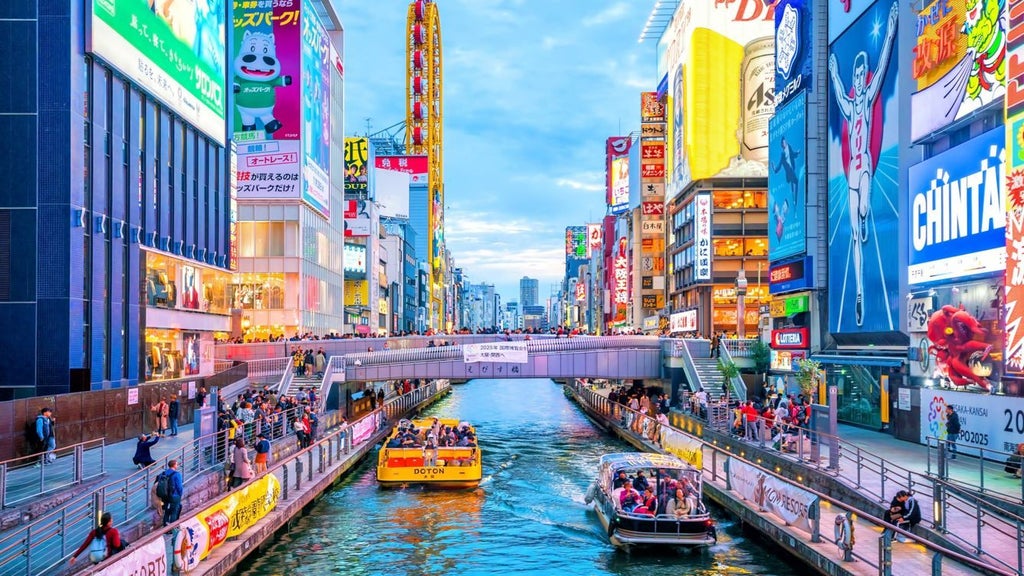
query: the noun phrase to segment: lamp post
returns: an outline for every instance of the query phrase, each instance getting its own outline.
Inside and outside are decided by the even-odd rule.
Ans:
[[[736,327],[737,339],[745,339],[745,297],[747,292],[748,284],[744,269],[741,266],[736,279],[737,316]]]

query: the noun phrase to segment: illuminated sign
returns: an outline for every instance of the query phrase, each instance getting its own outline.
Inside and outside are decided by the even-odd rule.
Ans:
[[[664,215],[665,209],[665,204],[662,202],[643,202],[641,206],[643,215]]]
[[[911,139],[922,139],[994,101],[1004,93],[1007,43],[1007,21],[1004,2],[996,0],[936,0],[927,4],[917,13],[916,34],[911,70],[916,89],[911,96]],[[1009,68],[1013,68],[1012,57]]]
[[[370,146],[368,138],[345,138],[344,146],[345,150],[345,166],[344,187],[345,191],[364,191],[368,189]]]
[[[813,11],[808,4],[808,0],[779,0],[776,5],[775,14],[775,42],[776,58],[775,103],[777,107],[787,102],[805,88],[810,91],[812,86],[813,64],[812,52],[813,18]]]
[[[1005,128],[997,128],[909,168],[910,248],[908,283],[918,284],[1005,272],[1005,239],[1006,210],[1003,188],[1005,177]]]
[[[369,205],[367,201],[363,200],[346,200],[344,206],[344,237],[366,237],[371,235],[372,223],[369,211]]]
[[[577,282],[575,285],[575,291],[574,289],[575,297],[576,302],[584,302],[586,299],[586,284],[582,282]]]
[[[711,267],[712,259],[711,242],[712,220],[712,198],[710,192],[701,192],[696,195],[695,201],[695,235],[694,242],[696,255],[695,259],[694,276],[694,281],[707,281],[711,279]]]
[[[665,193],[665,182],[641,182],[642,196],[646,198],[655,197],[663,198]]]
[[[619,157],[611,160],[611,191],[610,202],[612,213],[623,211],[628,208],[629,198],[629,157]]]
[[[645,220],[641,222],[641,234],[664,235],[665,231],[665,224],[664,220]]]
[[[786,317],[809,311],[810,297],[808,293],[803,293],[781,298],[776,298],[771,301],[769,312],[772,318]]]
[[[813,287],[811,257],[806,257],[800,260],[774,266],[769,269],[769,289],[772,294]]]
[[[789,328],[773,330],[771,333],[771,344],[773,348],[780,349],[808,349],[810,344],[809,331],[808,327],[801,327],[799,328]]]
[[[644,142],[641,146],[641,160],[664,160],[665,146],[663,142]]]
[[[777,350],[772,349],[770,359],[770,369],[774,371],[799,371],[798,361],[806,357],[806,352],[801,351]]]
[[[664,139],[666,135],[666,123],[645,123],[641,125],[641,139],[647,139],[651,138],[658,139]]]
[[[697,328],[698,313],[696,309],[670,314],[670,332],[674,333],[681,332],[696,332]]]
[[[600,251],[603,241],[603,234],[601,224],[587,224],[588,244],[588,255],[596,251]]]
[[[629,283],[628,260],[625,251],[626,238],[620,238],[619,242],[620,246],[619,252],[614,261],[614,296],[616,304],[625,305],[629,304]]]
[[[641,92],[641,118],[643,122],[663,122],[665,118],[665,110],[664,106],[659,100],[656,92]]]
[[[1006,343],[1005,352],[1005,368],[1007,372],[1024,373],[1024,269],[1024,18],[1017,16],[1024,7],[1024,0],[1009,0],[1008,5],[1009,21],[1006,67],[1007,77],[1005,100],[1005,118],[1007,165],[1008,174],[1005,181],[1007,217],[1006,233],[1005,318]]]
[[[677,195],[691,182],[711,177],[767,177],[768,135],[768,120],[774,112],[775,54],[774,44],[775,8],[773,3],[760,0],[725,2],[714,0],[698,0],[693,2],[680,2],[659,42],[659,74],[665,73],[668,79],[666,116],[668,148],[666,158],[670,195]]]
[[[375,167],[386,170],[401,172],[406,173],[410,175],[410,185],[427,185],[429,168],[427,155],[410,155],[408,156],[376,156],[374,160]]]
[[[566,256],[570,258],[579,259],[584,259],[589,257],[588,230],[586,226],[568,226],[565,231],[565,240]]]
[[[769,259],[774,261],[799,255],[805,252],[806,227],[805,216],[807,205],[807,182],[806,95],[803,91],[787,104],[777,109],[770,121],[770,153],[771,169],[768,176],[769,232]]]
[[[343,268],[344,272],[352,272],[361,274],[365,274],[367,270],[366,265],[366,246],[353,244],[345,243],[343,249]]]

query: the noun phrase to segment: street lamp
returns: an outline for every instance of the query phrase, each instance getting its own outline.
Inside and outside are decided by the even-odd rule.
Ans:
[[[744,269],[741,266],[736,279],[737,316],[736,327],[737,339],[745,339],[745,297],[747,292],[748,284]]]

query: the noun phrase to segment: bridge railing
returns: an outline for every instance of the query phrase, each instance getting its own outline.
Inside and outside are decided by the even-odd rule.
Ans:
[[[737,375],[729,379],[730,386],[740,401],[746,402],[747,398],[747,390],[746,385],[742,378],[738,375]],[[733,363],[733,357],[728,347],[721,343],[726,341],[724,340],[719,343],[720,361],[724,363]]]
[[[895,568],[901,569],[896,573],[920,573],[915,564],[904,568],[892,554],[892,540],[896,533],[908,538],[927,549],[932,555],[932,575],[937,576],[942,574],[943,559],[954,561],[984,573],[1019,576],[1024,573],[1021,554],[1017,554],[1016,565],[986,554],[983,559],[972,557],[939,545],[899,528],[891,526],[872,514],[806,486],[800,488],[814,495],[822,502],[827,502],[832,509],[847,511],[883,530],[875,548],[865,555],[853,549],[852,555],[877,570],[880,575],[892,575]],[[728,478],[725,463],[729,458],[738,458],[762,473],[788,483],[793,481],[755,462],[730,452],[729,447],[714,444],[617,403],[610,403],[605,396],[576,381],[571,385],[577,396],[594,410],[614,420],[619,419],[618,424],[623,430],[642,438],[661,449],[662,430],[667,428],[699,444],[702,450],[711,450],[711,458],[701,458],[705,477],[715,481],[724,480],[728,491]],[[980,515],[975,523],[961,527],[965,532],[973,530],[978,533],[978,548],[974,551],[981,555],[980,542],[982,529],[990,519]],[[812,543],[823,539],[836,542],[816,529],[807,536]],[[1016,535],[1022,536],[1020,529],[1023,519],[1018,521]],[[857,540],[864,541],[871,537],[861,537]],[[927,510],[929,506],[922,504],[922,509]],[[1010,530],[1007,537],[1015,533]],[[951,527],[943,526],[940,531]]]
[[[732,358],[748,358],[751,354],[751,348],[759,339],[736,339],[724,338],[720,340],[720,346],[727,350]]]
[[[0,509],[10,506],[47,494],[52,493],[100,476],[106,473],[105,438],[99,438],[68,446],[60,447],[52,452],[53,458],[51,462],[46,462],[47,452],[42,452],[0,462]]]

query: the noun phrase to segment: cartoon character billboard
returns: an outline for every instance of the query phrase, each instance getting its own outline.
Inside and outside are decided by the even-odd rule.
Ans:
[[[916,43],[911,71],[916,83],[915,91],[911,97],[911,136],[913,140],[921,139],[997,99],[1006,92],[1006,53],[1008,18],[1005,0],[935,0],[919,11]]]
[[[224,78],[225,62],[225,0],[166,0],[145,2],[137,0],[93,0],[85,2],[90,14],[86,49],[104,60],[161,101],[182,118],[203,132],[221,146],[225,144],[226,95]]]
[[[666,112],[668,146],[666,172],[668,176],[667,196],[671,197],[679,193],[692,181],[718,176],[743,177],[767,177],[768,121],[774,111],[775,56],[774,41],[775,6],[760,0],[738,2],[717,2],[713,0],[680,3],[659,42],[665,44],[665,64],[667,69],[669,106]]]
[[[1016,374],[1024,374],[1024,289],[1024,88],[1024,19],[1017,18],[1010,21],[1008,34],[1007,59],[1007,92],[1005,98],[1007,174],[1005,186],[1007,217],[1006,230],[1005,318],[1006,334],[1006,371]]]
[[[302,199],[326,218],[330,217],[329,167],[330,145],[330,45],[326,31],[309,1],[304,0],[302,23],[302,107],[304,123],[303,128],[303,184]]]
[[[234,2],[234,48],[231,73],[235,107],[233,124],[234,140],[239,143],[267,140],[299,140],[301,135],[301,99],[299,82],[301,71],[301,15],[298,6],[265,8],[261,2]]]
[[[811,91],[813,86],[813,60],[812,56],[813,12],[808,0],[781,0],[776,3],[775,14],[775,104],[777,108],[796,96],[802,90]]]
[[[807,204],[806,181],[806,92],[801,91],[797,97],[776,111],[770,122],[770,169],[768,177],[769,231],[769,258],[773,261],[803,253],[805,249],[805,216]]]
[[[880,0],[864,12],[830,48],[828,125],[829,141],[829,327],[833,333],[897,331],[898,327],[899,293],[898,242],[891,240],[898,237],[898,110],[897,95],[898,59],[893,55],[898,23],[898,3]]]

